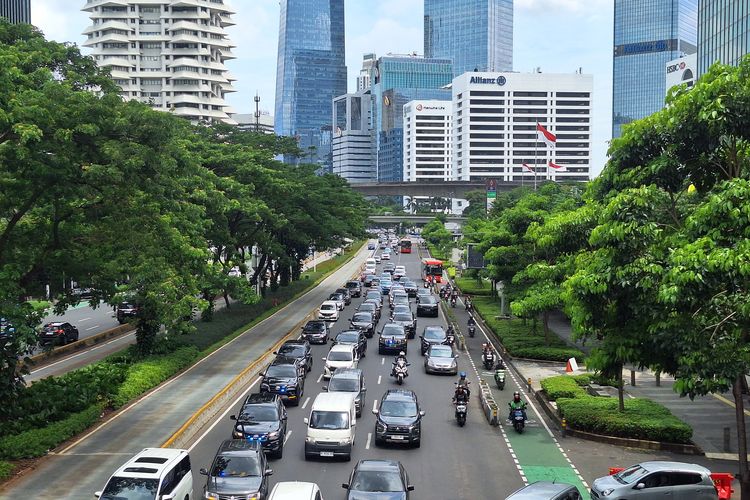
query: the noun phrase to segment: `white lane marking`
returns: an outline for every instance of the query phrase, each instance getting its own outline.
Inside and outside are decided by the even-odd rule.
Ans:
[[[79,323],[82,322],[88,321],[92,319],[93,318],[88,317],[90,318],[85,318],[78,320]]]
[[[369,450],[370,448],[371,443],[372,433],[368,433],[365,449]]]
[[[249,385],[245,391],[231,404],[227,406],[226,410],[217,418],[214,421],[208,429],[188,448],[189,452],[193,450],[215,427],[215,426],[221,422],[223,422],[227,414],[233,409],[237,402],[245,398],[245,397],[250,391],[262,378],[258,376],[253,383]]]
[[[385,359],[383,356],[381,359],[381,365],[384,365],[385,363]]]
[[[286,435],[284,441],[284,443],[285,445],[291,435],[293,431],[291,430],[289,430]]]
[[[316,381],[316,383],[320,383],[323,377],[323,374],[321,373]]]
[[[305,401],[301,407],[303,409],[305,409],[309,402],[311,398],[309,397],[307,397]]]
[[[92,348],[71,356],[62,359],[53,363],[48,364],[36,370],[30,372],[29,375],[33,375],[35,373],[46,370],[54,366],[68,361],[72,359],[89,353],[95,350],[100,349],[106,346],[115,342],[121,341],[130,337],[134,337],[134,333],[130,333],[104,343]]]
[[[373,410],[376,410],[377,409],[377,405],[378,401],[376,398],[374,401],[373,399]]]
[[[85,331],[89,331],[97,328],[101,325],[96,325],[89,328],[86,328]]]
[[[381,384],[382,376],[380,375],[379,374],[377,384]]]

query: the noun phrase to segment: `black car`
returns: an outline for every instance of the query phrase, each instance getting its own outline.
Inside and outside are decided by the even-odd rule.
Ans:
[[[378,323],[380,318],[380,311],[377,305],[370,301],[366,301],[358,307],[357,312],[366,312],[372,314],[375,323]]]
[[[260,389],[261,393],[267,392],[277,394],[294,406],[298,406],[303,395],[304,391],[304,368],[296,359],[278,356],[266,369],[263,373],[259,374],[262,378]]]
[[[266,498],[268,491],[268,476],[272,475],[272,470],[268,467],[263,449],[260,444],[243,440],[226,440],[220,446],[209,470],[200,469],[200,474],[208,476],[204,491],[203,498]]]
[[[415,282],[408,280],[405,281],[403,277],[400,281],[404,287],[404,289],[409,297],[412,298],[416,297],[419,289]]]
[[[407,339],[405,330],[403,326],[392,323],[387,323],[381,331],[378,342],[378,351],[380,355],[388,352],[395,353],[402,351],[407,352]]]
[[[372,313],[363,311],[361,312],[356,312],[352,317],[350,321],[350,325],[354,328],[361,331],[370,339],[374,334],[375,326],[374,316]]]
[[[335,371],[330,380],[328,386],[323,386],[323,391],[332,392],[347,392],[356,394],[355,403],[356,417],[361,417],[362,411],[364,404],[366,393],[366,388],[363,373],[361,369],[340,369]]]
[[[136,318],[139,311],[139,309],[136,305],[131,302],[123,301],[118,304],[116,310],[116,317],[119,324],[123,324],[130,319]]]
[[[420,334],[421,344],[421,354],[424,355],[431,345],[439,344],[448,344],[447,335],[443,327],[438,325],[431,325],[425,327],[421,336]]]
[[[339,333],[333,340],[333,345],[341,344],[348,345],[356,345],[358,354],[360,358],[364,357],[366,355],[367,345],[367,339],[364,333],[359,330],[346,330]]]
[[[388,273],[392,275],[394,273],[395,269],[395,264],[391,263],[388,263],[383,266],[383,273]]]
[[[370,300],[376,300],[381,308],[383,303],[382,295],[379,291],[375,290],[369,290],[365,295],[365,301]]]
[[[363,283],[365,287],[370,287],[374,286],[373,282],[377,280],[377,276],[373,274],[368,274],[370,275],[366,275]]]
[[[422,296],[418,302],[417,307],[417,316],[428,316],[439,317],[439,304],[437,300],[434,296]]]
[[[418,288],[418,289],[415,300],[417,304],[419,304],[421,299],[428,296],[432,296],[432,293],[429,288]]]
[[[282,458],[287,426],[287,412],[279,395],[267,392],[247,396],[241,408],[239,416],[231,415],[230,419],[235,421],[232,437],[236,439],[243,439],[247,441],[261,443],[264,449],[275,458]]]
[[[76,327],[67,322],[52,322],[47,324],[46,324],[38,335],[38,340],[40,345],[43,346],[51,344],[54,345],[64,345],[70,342],[78,341],[79,337],[79,332]]]
[[[410,302],[409,298],[406,294],[401,292],[397,292],[396,294],[391,297],[390,304],[390,308],[393,309],[398,305],[405,305],[410,307]]]
[[[352,297],[350,291],[348,287],[342,287],[344,288],[339,288],[335,290],[335,293],[339,293],[343,295],[344,297],[345,305],[350,305]]]
[[[360,282],[355,280],[346,282],[346,288],[349,290],[351,297],[361,297],[362,293],[362,287]]]
[[[309,341],[302,339],[298,340],[290,340],[285,342],[274,354],[297,359],[304,368],[305,375],[311,371],[313,363],[311,347]]]
[[[329,332],[328,324],[322,320],[309,320],[302,328],[302,338],[309,341],[310,343],[321,344],[325,344],[328,342]]]
[[[408,338],[411,339],[415,338],[416,334],[416,322],[413,317],[411,313],[398,312],[392,316],[390,322],[403,326]]]
[[[347,500],[365,500],[369,499],[378,500],[408,500],[410,491],[414,491],[414,486],[409,483],[408,475],[400,462],[391,460],[360,460],[352,472],[348,483],[343,483],[342,487],[347,490]]]
[[[372,409],[376,416],[375,437],[375,444],[379,445],[389,442],[410,444],[416,447],[421,446],[421,420],[425,413],[420,408],[416,394],[412,390],[392,389],[385,392],[378,409]]]

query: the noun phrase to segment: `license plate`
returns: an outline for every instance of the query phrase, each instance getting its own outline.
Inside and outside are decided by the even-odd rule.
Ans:
[[[396,436],[392,436],[391,439],[396,440],[402,440],[406,439],[406,436],[394,435]]]
[[[320,456],[323,457],[333,457],[334,455],[334,453],[332,452],[322,451],[321,453],[320,451]]]

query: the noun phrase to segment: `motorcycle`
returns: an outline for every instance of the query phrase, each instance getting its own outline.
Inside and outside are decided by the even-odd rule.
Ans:
[[[469,325],[468,328],[468,333],[471,338],[475,337],[476,329],[477,328],[473,325]]]
[[[457,400],[455,403],[455,415],[458,425],[462,427],[465,425],[467,416],[467,406],[466,401],[462,400]]]
[[[505,382],[505,369],[496,369],[494,375],[494,379],[499,390],[504,390]]]
[[[482,353],[482,359],[485,369],[489,370],[490,369],[494,366],[495,360],[495,356],[493,351],[489,350]]]
[[[396,365],[394,369],[396,380],[399,385],[403,384],[404,380],[408,375],[408,364],[402,360],[399,360]]]
[[[449,345],[454,345],[455,341],[455,334],[452,332],[448,332],[446,335],[446,344]]]
[[[465,310],[470,313],[473,312],[473,305],[471,301],[472,300],[467,299],[465,305]]]
[[[525,425],[525,419],[523,410],[519,409],[514,409],[511,414],[512,422],[514,428],[518,433],[522,433]]]
[[[450,302],[451,307],[454,308],[456,307],[457,300],[455,296],[452,296]]]

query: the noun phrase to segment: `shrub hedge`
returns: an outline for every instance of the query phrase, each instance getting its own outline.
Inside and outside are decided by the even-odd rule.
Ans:
[[[0,481],[6,480],[10,478],[14,469],[14,465],[9,462],[0,460]]]
[[[458,286],[463,294],[468,294],[473,296],[478,295],[492,295],[492,290],[489,282],[482,280],[479,283],[475,278],[467,277],[460,277],[455,280]]]
[[[565,375],[547,378],[541,381],[541,386],[550,401],[555,401],[560,398],[576,398],[583,397],[587,394],[585,391],[573,377]]]

